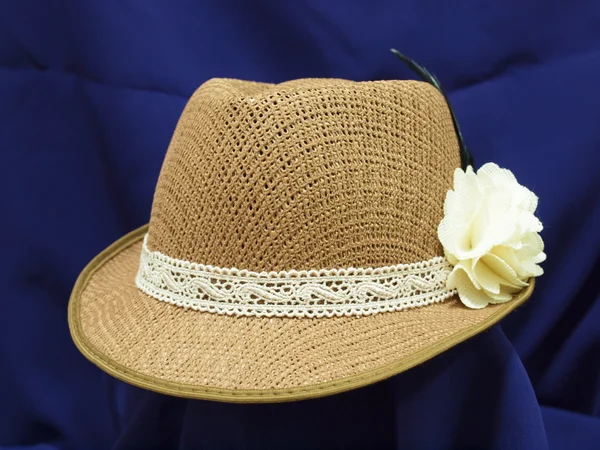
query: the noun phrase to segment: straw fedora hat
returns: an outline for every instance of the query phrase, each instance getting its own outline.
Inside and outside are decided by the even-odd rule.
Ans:
[[[174,396],[232,402],[280,402],[324,396],[368,385],[418,365],[496,323],[530,297],[544,257],[540,221],[533,215],[538,199],[506,170],[488,163],[475,172],[449,104],[435,77],[412,61],[404,60],[427,81],[399,80],[359,82],[337,79],[304,79],[275,84],[212,78],[197,89],[183,111],[167,151],[155,191],[149,223],[118,240],[90,262],[78,278],[69,302],[69,325],[74,343],[89,360],[111,375],[134,385]]]

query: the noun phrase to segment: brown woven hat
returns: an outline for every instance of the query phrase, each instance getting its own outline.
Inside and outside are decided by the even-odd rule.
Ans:
[[[212,79],[200,86],[186,106],[170,143],[156,188],[149,224],[123,237],[99,255],[81,273],[70,299],[69,324],[74,342],[86,357],[110,374],[129,383],[174,396],[236,402],[274,402],[319,397],[367,385],[413,367],[494,324],[530,296],[534,280],[520,275],[521,285],[503,283],[497,295],[510,295],[510,301],[490,300],[488,307],[467,307],[447,278],[458,266],[440,241],[445,199],[461,166],[459,141],[448,104],[438,88],[421,81],[355,82],[337,79],[302,79],[274,85],[228,79]]]

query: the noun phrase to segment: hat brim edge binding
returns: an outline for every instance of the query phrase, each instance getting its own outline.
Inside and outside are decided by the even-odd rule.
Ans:
[[[259,390],[227,389],[205,386],[195,386],[174,382],[170,382],[137,372],[109,358],[92,346],[84,335],[79,310],[81,293],[93,274],[107,261],[135,242],[142,240],[149,227],[147,223],[125,235],[96,256],[81,272],[75,284],[70,297],[68,309],[68,324],[73,342],[81,353],[91,362],[110,375],[129,384],[163,394],[184,398],[234,403],[276,403],[312,399],[331,395],[363,387],[389,378],[425,362],[487,329],[525,302],[531,295],[535,286],[535,278],[530,279],[528,286],[509,302],[490,306],[498,310],[476,325],[462,330],[430,346],[416,352],[410,356],[366,372],[340,379],[311,385],[282,389]]]

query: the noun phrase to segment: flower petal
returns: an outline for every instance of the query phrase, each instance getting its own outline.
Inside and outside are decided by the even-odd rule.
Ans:
[[[516,288],[521,288],[527,286],[527,284],[519,279],[514,269],[506,262],[492,252],[485,255],[481,258],[482,260],[500,279],[499,283],[505,286],[510,286]]]
[[[547,258],[547,256],[544,252],[540,252],[539,254],[532,258],[532,261],[537,264],[538,264],[545,261]]]
[[[536,233],[526,233],[522,238],[522,245],[518,252],[517,251],[517,256],[522,259],[528,259],[533,258],[543,252],[544,248],[544,244],[540,236]]]
[[[480,167],[477,172],[477,175],[488,182],[491,182],[488,180],[493,180],[492,182],[497,185],[499,184],[506,185],[513,185],[518,184],[517,180],[512,172],[506,169],[500,168],[496,163],[488,162]]]
[[[531,213],[529,212],[521,212],[519,219],[519,227],[522,235],[523,234],[534,232],[540,232],[543,230],[543,226],[540,220]]]
[[[438,227],[438,238],[447,252],[455,256],[468,252],[471,248],[471,224],[474,217],[477,217],[480,193],[477,184],[477,180],[474,174],[471,173],[471,178],[464,174],[464,178],[458,177],[463,188],[452,191],[448,191],[444,205],[445,214]]]
[[[500,293],[500,285],[499,281],[501,278],[492,270],[486,264],[483,258],[479,258],[473,262],[473,271],[474,277],[485,291],[489,293],[498,294]]]
[[[513,295],[506,292],[502,292],[496,293],[488,293],[490,298],[489,299],[489,303],[496,304],[500,303],[504,303],[512,299]]]
[[[507,264],[516,273],[517,277],[521,278],[524,268],[523,268],[520,260],[517,255],[517,251],[512,248],[503,245],[499,245],[494,248],[492,253]]]
[[[462,269],[476,289],[480,290],[482,288],[478,281],[473,272],[473,260],[464,260],[459,262],[455,265],[455,269]]]
[[[517,288],[502,286],[500,294],[490,296],[490,303],[494,304],[503,303],[512,299],[515,293],[520,291],[523,288]],[[525,286],[529,285],[525,282]]]
[[[466,306],[473,309],[479,309],[483,308],[489,304],[490,298],[482,291],[475,288],[472,283],[469,277],[461,267],[456,267],[451,273],[448,278],[448,284],[456,288],[461,302]]]

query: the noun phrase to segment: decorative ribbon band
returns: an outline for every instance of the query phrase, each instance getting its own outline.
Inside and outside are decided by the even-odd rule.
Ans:
[[[233,268],[222,268],[175,259],[156,251],[148,250],[146,234],[143,243],[136,283],[139,289],[156,299],[186,308],[213,313],[242,316],[287,317],[321,317],[369,315],[380,312],[401,310],[442,301],[456,294],[456,290],[446,289],[446,279],[453,268],[444,257],[436,257],[428,261],[377,268],[353,268],[301,271],[255,272]]]

